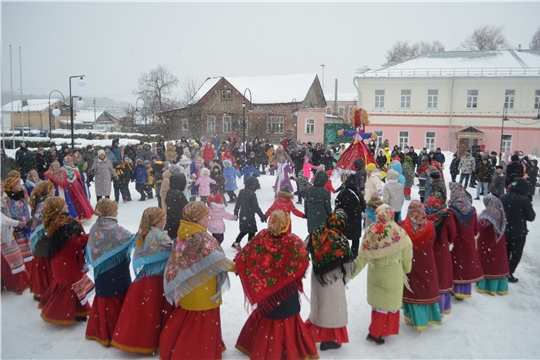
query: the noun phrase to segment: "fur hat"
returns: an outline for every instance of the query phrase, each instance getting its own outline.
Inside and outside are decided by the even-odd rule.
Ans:
[[[210,174],[210,170],[207,168],[202,168],[200,172],[200,176],[203,177],[208,177]]]
[[[289,184],[285,184],[281,189],[281,190],[277,192],[277,195],[285,198],[292,199],[294,198],[294,194],[291,193],[290,185]]]
[[[181,160],[180,158],[179,164],[184,165],[189,165],[191,164],[191,160],[185,155],[182,155]]]

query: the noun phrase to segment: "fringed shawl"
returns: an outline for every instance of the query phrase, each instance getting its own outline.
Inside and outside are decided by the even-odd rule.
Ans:
[[[86,247],[87,266],[93,266],[95,279],[98,275],[112,268],[128,258],[130,247],[135,242],[135,236],[130,232],[118,224],[116,218],[106,217],[100,217],[92,227],[89,233],[88,243]]]
[[[133,268],[136,275],[135,281],[147,276],[158,275],[163,276],[164,270],[171,251],[172,242],[166,231],[153,226],[151,226],[148,231],[141,246],[136,246],[133,257]]]
[[[33,216],[33,220],[31,228],[30,239],[30,244],[32,252],[34,254],[36,245],[42,238],[46,236],[45,229],[41,214],[44,206],[44,202],[39,202],[35,208]]]
[[[481,213],[478,218],[479,221],[484,220],[488,221],[493,224],[494,230],[497,236],[496,239],[496,243],[500,240],[506,229],[506,217],[503,206],[502,202],[496,197],[490,194],[484,196],[483,203],[484,201],[485,209]]]
[[[451,182],[449,185],[451,191],[449,208],[453,211],[461,226],[466,228],[470,225],[472,217],[474,210],[470,196],[465,190],[460,183]]]
[[[165,295],[169,303],[174,304],[178,304],[180,299],[188,294],[196,288],[202,285],[217,275],[217,293],[209,299],[218,302],[223,292],[229,288],[230,284],[227,271],[233,267],[234,265],[225,255],[219,243],[200,225],[182,219],[178,232],[179,236],[176,241],[171,252],[165,268],[164,279],[164,289]]]
[[[17,241],[13,237],[13,229],[3,230],[10,225],[2,223],[1,253],[7,262],[11,270],[11,274],[16,274],[25,271],[25,269],[23,257],[18,245]],[[4,216],[11,218],[7,204],[5,200],[5,194],[2,194],[1,205],[1,211]]]
[[[48,171],[46,172],[45,172],[44,176],[50,180],[58,185],[58,186],[63,188],[66,180],[66,172],[62,168],[57,160],[56,160],[51,163],[51,164]],[[55,165],[56,165],[60,166],[56,169],[55,170]]]

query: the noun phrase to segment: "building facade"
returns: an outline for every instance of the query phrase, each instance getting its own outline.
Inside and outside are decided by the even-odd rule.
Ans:
[[[49,104],[49,99],[30,99],[26,100],[17,100],[7,104],[2,107],[2,113],[8,116],[2,116],[4,129],[12,129],[10,128],[21,129],[23,128],[31,130],[50,131],[48,130],[58,128],[58,121],[70,119],[70,115],[68,106],[58,99],[51,99]],[[60,116],[54,116],[51,111],[57,108],[61,111]]]

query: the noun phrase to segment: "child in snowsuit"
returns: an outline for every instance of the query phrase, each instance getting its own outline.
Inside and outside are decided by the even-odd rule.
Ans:
[[[240,218],[239,227],[240,232],[232,246],[232,247],[240,251],[240,243],[244,236],[248,233],[248,242],[254,236],[257,231],[257,225],[255,219],[255,214],[259,215],[261,222],[266,222],[266,218],[259,206],[255,191],[261,188],[258,179],[255,177],[249,177],[246,181],[246,185],[244,189],[240,190],[237,201],[235,205],[234,214]]]
[[[303,170],[299,170],[297,178],[291,177],[291,180],[295,181],[297,185],[298,193],[298,199],[297,203],[302,205],[302,201],[305,196],[306,189],[308,188],[309,184],[309,180],[304,176],[304,172]]]
[[[208,196],[209,210],[209,215],[210,219],[208,223],[208,230],[217,241],[221,244],[224,239],[224,234],[226,227],[223,219],[234,221],[238,219],[238,217],[226,211],[222,196],[219,193],[214,196]]]
[[[216,183],[210,176],[210,172],[211,171],[206,168],[202,168],[200,172],[200,176],[195,183],[195,184],[198,188],[198,193],[201,198],[201,202],[207,203],[207,197],[211,194],[210,187],[211,184],[215,185]]]
[[[272,212],[276,210],[282,210],[286,212],[290,215],[291,212],[298,217],[306,219],[306,215],[302,212],[296,208],[292,200],[294,196],[291,192],[290,185],[284,185],[281,190],[277,193],[278,197],[266,212],[264,217],[269,218]],[[287,234],[292,232],[292,225],[290,222],[287,230]]]
[[[232,162],[229,160],[223,160],[224,167],[223,174],[225,181],[225,190],[229,196],[229,202],[233,203],[238,198],[234,192],[237,188],[236,177],[240,178],[241,176],[237,169],[232,166]]]
[[[148,168],[144,164],[142,159],[136,159],[136,165],[134,171],[134,176],[136,184],[136,190],[140,193],[141,197],[138,201],[146,201],[146,193],[145,189],[146,187],[146,183],[148,179]]]
[[[240,173],[243,177],[243,182],[245,187],[246,181],[246,179],[250,177],[251,176],[256,176],[256,177],[260,175],[265,174],[265,173],[266,172],[257,170],[254,166],[250,164],[243,167]]]
[[[144,164],[147,169],[147,179],[144,185],[144,190],[149,200],[153,198],[154,174],[153,169],[149,160],[144,160]]]

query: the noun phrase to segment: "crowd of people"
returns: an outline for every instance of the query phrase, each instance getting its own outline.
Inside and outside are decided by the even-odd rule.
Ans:
[[[469,151],[459,160],[455,154],[450,166],[451,182],[444,179],[445,155],[439,150],[389,149],[387,140],[376,146],[372,138],[366,145],[375,162],[356,157],[350,166],[354,171],[336,167],[346,145],[300,143],[285,139],[278,147],[257,138],[242,143],[234,136],[223,142],[215,135],[204,139],[120,146],[118,139],[96,153],[90,144],[82,154],[63,145],[58,153],[54,144],[31,155],[23,142],[16,155],[17,170],[4,167],[4,152],[2,158],[2,288],[21,295],[29,287],[45,322],[64,326],[87,321],[86,338],[128,352],[144,354],[159,353],[161,359],[221,358],[225,347],[221,333],[220,307],[223,293],[230,287],[228,273],[238,274],[246,299],[253,308],[238,337],[236,348],[251,358],[317,358],[317,342],[321,351],[339,348],[349,341],[346,286],[368,265],[367,300],[372,309],[366,340],[381,346],[388,336],[398,334],[401,310],[406,322],[419,332],[441,321],[452,310],[452,302],[471,298],[473,284],[480,293],[504,295],[508,292],[524,248],[528,223],[536,218],[532,203],[538,172],[537,161],[514,153],[509,164],[495,162],[497,154],[472,156]],[[141,201],[157,197],[157,205],[145,208],[136,234],[118,224],[119,201],[131,202],[130,182],[134,182]],[[267,173],[275,177],[272,206],[264,212],[258,204],[259,177]],[[311,263],[310,315],[305,322],[300,316],[299,294],[303,292],[302,282]],[[300,239],[292,229],[291,214],[306,220],[308,239]],[[226,258],[223,246],[225,232],[237,235],[231,246],[237,250],[234,260]],[[87,234],[80,222],[98,216]],[[418,187],[419,200],[412,200],[405,209],[405,200],[411,200],[412,187]],[[239,231],[228,230],[224,220],[238,221]],[[485,209],[478,215],[474,203],[482,196]],[[341,185],[335,190],[331,177],[341,179]],[[268,226],[259,231],[255,216]],[[96,195],[95,209],[90,204],[91,192]],[[466,188],[477,187],[475,199]],[[227,204],[234,204],[232,212],[226,210]],[[239,178],[244,184],[237,194]],[[87,274],[92,267],[93,279]]]

